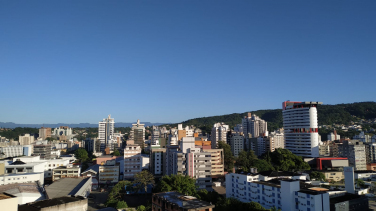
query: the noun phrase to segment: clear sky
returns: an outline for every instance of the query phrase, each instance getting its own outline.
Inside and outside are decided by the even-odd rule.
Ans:
[[[58,0],[33,1],[0,0],[0,122],[31,123],[96,123],[111,114],[116,122],[133,122],[137,120],[153,122],[180,122],[191,118],[236,113],[255,110],[280,108],[284,100],[307,101],[321,101],[325,104],[347,103],[365,101],[376,101],[376,0],[349,1],[345,0],[317,1],[268,1],[244,1],[196,0],[182,1],[154,0],[150,1]]]

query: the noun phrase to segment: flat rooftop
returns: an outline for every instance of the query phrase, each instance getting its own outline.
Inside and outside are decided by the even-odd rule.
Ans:
[[[153,197],[156,196],[170,203],[175,204],[181,208],[186,209],[206,209],[213,208],[216,206],[209,203],[210,202],[203,201],[191,196],[186,196],[180,193],[176,192],[162,192],[164,193],[159,193],[153,194]]]
[[[48,196],[50,199],[75,195],[77,192],[90,178],[62,178],[52,183],[52,184],[45,188]]]
[[[16,184],[12,184],[2,185],[0,187],[0,192],[4,192],[8,194],[26,193],[40,193],[40,192],[36,183],[14,183]]]
[[[349,193],[346,193],[343,195],[335,197],[331,197],[330,200],[330,204],[334,204],[343,202],[348,201],[350,201],[356,199],[363,198],[367,200],[369,199],[366,196],[353,194]]]

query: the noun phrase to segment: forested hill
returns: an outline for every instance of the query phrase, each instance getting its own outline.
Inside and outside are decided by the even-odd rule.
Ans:
[[[355,103],[344,104],[330,105],[318,105],[318,119],[319,125],[327,125],[335,123],[342,124],[348,124],[352,121],[355,121],[359,119],[371,119],[376,118],[376,102],[359,102]],[[196,118],[192,119],[182,122],[184,126],[187,125],[193,125],[201,127],[208,127],[207,129],[211,128],[215,123],[220,122],[224,122],[232,127],[236,125],[241,123],[241,119],[249,112],[245,112],[243,113],[237,113],[218,116]],[[266,110],[248,111],[255,114],[268,122],[268,130],[272,131],[278,128],[282,127],[282,109],[275,109],[271,110]]]

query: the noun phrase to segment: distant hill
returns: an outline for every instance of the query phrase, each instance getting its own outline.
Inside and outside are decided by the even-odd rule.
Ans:
[[[322,105],[318,106],[318,119],[319,125],[329,125],[334,123],[347,124],[358,119],[358,118],[365,119],[371,119],[376,118],[376,102],[358,102],[354,103],[331,105]],[[237,124],[241,124],[241,119],[249,112],[242,113],[236,113],[216,116],[196,118],[192,119],[182,122],[183,125],[194,125],[200,127],[210,126],[211,127],[218,122],[223,122],[233,127]],[[255,114],[268,122],[268,130],[271,131],[282,127],[282,109],[274,109],[270,110],[266,110],[248,111]],[[177,124],[173,124],[169,126],[174,126]]]
[[[71,124],[66,123],[46,124],[18,124],[11,122],[0,122],[0,128],[15,128],[20,127],[35,128],[39,128],[43,126],[46,127],[55,128],[61,126],[67,126],[73,128],[88,128],[92,127],[93,128],[97,128],[98,126],[98,124],[85,123]],[[120,123],[115,122],[115,127],[131,127],[133,123],[134,124],[137,122],[132,123],[128,123],[118,122]],[[165,123],[154,123],[146,122],[142,122],[141,123],[146,125],[144,126],[150,126],[154,125],[159,126],[157,125],[167,124]]]

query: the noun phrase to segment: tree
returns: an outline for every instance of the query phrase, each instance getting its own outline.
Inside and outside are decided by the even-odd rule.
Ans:
[[[117,207],[119,200],[120,202],[122,198],[122,194],[124,194],[126,190],[125,189],[126,186],[130,186],[132,182],[124,180],[126,181],[121,181],[119,182],[113,187],[108,196],[106,203],[105,202],[106,207]]]
[[[305,170],[310,170],[310,167],[308,163],[304,162],[304,161],[301,156],[297,156],[287,149],[284,149],[278,148],[273,152],[268,154],[270,155],[267,156],[270,156],[271,163],[276,170],[283,171],[293,171],[293,172]],[[266,155],[264,155],[263,158],[266,158]]]
[[[355,179],[355,183],[357,186],[358,187],[362,188],[366,186],[364,181],[360,179]]]
[[[139,190],[143,188],[144,188],[145,192],[145,194],[147,193],[147,189],[148,185],[154,186],[155,184],[154,178],[153,174],[146,170],[144,170],[134,175],[134,183]]]
[[[233,166],[234,168],[234,163],[235,159],[233,155],[231,150],[231,146],[226,143],[222,141],[219,141],[218,143],[218,147],[219,149],[223,149],[224,159],[224,163],[225,171],[230,172],[232,172]]]
[[[247,172],[253,167],[257,168],[257,169],[259,172],[271,170],[274,170],[273,166],[268,162],[267,161],[262,159],[258,159],[257,157],[252,150],[248,151],[249,152],[244,151],[240,152],[236,161],[236,165],[241,168],[242,171]]]
[[[146,209],[147,208],[143,205],[141,205],[137,207],[137,211],[145,211]]]
[[[189,176],[184,176],[180,174],[177,175],[163,176],[157,185],[156,184],[155,192],[163,192],[176,191],[180,193],[192,196],[196,196],[197,193],[196,188],[196,183],[195,179],[194,179]]]
[[[80,160],[82,161],[80,162],[83,162],[88,159],[88,154],[86,150],[82,148],[77,149],[74,153],[76,158]]]
[[[118,201],[116,205],[116,209],[119,209],[128,208],[128,206],[126,202],[122,200],[120,201]]]
[[[114,156],[120,156],[120,152],[116,149],[113,153]]]
[[[321,172],[313,171],[309,174],[311,180],[314,179],[318,180],[319,181],[326,181],[325,175]]]

